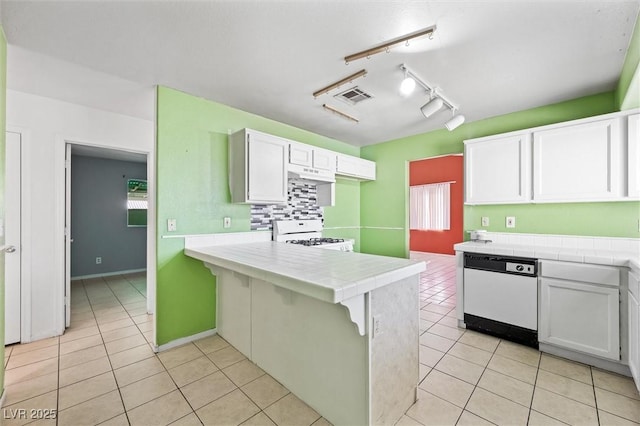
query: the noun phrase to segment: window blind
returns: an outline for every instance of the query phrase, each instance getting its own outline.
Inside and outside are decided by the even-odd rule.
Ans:
[[[454,182],[443,182],[431,184],[412,186],[410,188],[410,228],[417,230],[450,230],[450,184]]]

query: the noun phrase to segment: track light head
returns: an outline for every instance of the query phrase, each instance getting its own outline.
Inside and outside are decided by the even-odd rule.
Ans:
[[[439,97],[435,97],[421,107],[421,111],[426,118],[430,117],[442,108],[444,104],[443,100]]]
[[[464,115],[458,114],[453,117],[445,123],[445,127],[450,131],[452,131],[464,123],[465,119]]]
[[[416,82],[412,77],[408,76],[406,76],[401,83],[400,88],[400,92],[403,96],[407,96],[411,94],[414,90],[416,86]]]

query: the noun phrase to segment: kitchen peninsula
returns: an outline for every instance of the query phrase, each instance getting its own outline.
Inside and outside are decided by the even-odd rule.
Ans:
[[[196,243],[185,241],[185,254],[203,262],[217,278],[217,332],[251,360],[274,377],[333,424],[340,425],[394,424],[415,400],[418,377],[419,318],[418,291],[420,273],[425,270],[425,262],[356,253],[316,249],[295,245],[265,241],[238,244],[206,245],[200,240]]]

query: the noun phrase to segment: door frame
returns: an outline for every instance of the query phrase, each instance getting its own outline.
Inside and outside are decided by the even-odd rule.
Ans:
[[[66,185],[65,171],[66,163],[66,144],[94,147],[104,149],[128,152],[146,155],[147,161],[148,201],[147,240],[146,244],[147,252],[147,313],[155,314],[156,306],[156,227],[155,162],[153,152],[141,150],[131,149],[123,145],[108,144],[79,138],[56,135],[54,150],[54,173],[55,201],[54,212],[55,228],[54,233],[55,239],[62,248],[65,244]],[[60,313],[56,316],[54,328],[60,336],[65,331],[66,311],[64,307],[66,286],[65,267],[67,253],[65,249],[54,250],[54,256],[56,268],[54,284],[57,289],[54,304],[60,308]],[[154,315],[154,344],[155,346],[156,324],[157,319]]]
[[[26,128],[7,124],[5,131],[20,134],[20,144],[21,162],[20,166],[21,182],[21,205],[20,220],[21,230],[20,243],[21,247],[20,268],[20,293],[21,297],[20,310],[20,343],[27,343],[31,342],[31,294],[32,290],[31,283],[31,224],[29,220],[31,209],[31,191],[29,190],[31,183],[30,153],[31,145],[30,146],[31,136],[30,131]]]

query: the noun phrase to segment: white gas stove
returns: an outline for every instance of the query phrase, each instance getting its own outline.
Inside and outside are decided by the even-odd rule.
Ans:
[[[337,250],[348,252],[353,252],[354,239],[332,238],[322,237],[322,232],[323,226],[321,220],[312,219],[314,220],[288,220],[274,221],[273,226],[273,241],[307,246],[317,248]]]

